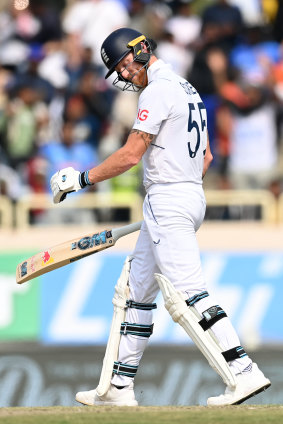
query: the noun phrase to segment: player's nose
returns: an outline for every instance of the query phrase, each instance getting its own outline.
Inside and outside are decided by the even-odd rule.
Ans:
[[[121,76],[125,79],[130,79],[131,75],[129,71],[127,69],[123,69],[121,72]]]

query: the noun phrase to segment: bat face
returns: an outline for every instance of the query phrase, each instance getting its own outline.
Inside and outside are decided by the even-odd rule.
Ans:
[[[85,237],[74,239],[50,248],[31,257],[18,265],[16,272],[16,280],[18,284],[23,283],[38,276],[73,262],[87,256],[115,245],[115,241],[110,230],[105,230],[105,231],[84,236]]]

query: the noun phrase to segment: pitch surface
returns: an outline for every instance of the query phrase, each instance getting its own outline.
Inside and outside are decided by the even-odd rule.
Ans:
[[[187,423],[200,424],[204,423],[209,424],[239,424],[274,424],[283,423],[283,405],[239,405],[241,406],[219,407],[204,407],[200,406],[174,407],[108,407],[66,407],[4,408],[0,408],[0,420],[1,424],[37,424],[41,422],[45,424],[85,424],[89,423],[104,424],[146,424],[150,423],[159,424],[176,424]]]

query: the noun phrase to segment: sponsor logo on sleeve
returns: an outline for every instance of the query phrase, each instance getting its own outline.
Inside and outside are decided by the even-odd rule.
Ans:
[[[141,110],[140,108],[138,111],[138,114],[137,119],[140,121],[144,121],[148,118],[149,112],[148,110],[144,109]]]

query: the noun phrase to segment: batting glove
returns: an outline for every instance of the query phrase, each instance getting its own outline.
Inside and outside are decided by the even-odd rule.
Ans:
[[[68,193],[75,192],[80,190],[88,185],[92,185],[88,178],[88,171],[81,173],[70,167],[61,170],[54,174],[51,178],[50,182],[51,188],[53,195],[53,202],[56,204],[63,201],[66,197]]]

